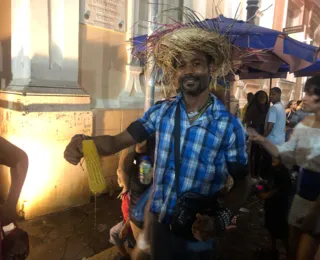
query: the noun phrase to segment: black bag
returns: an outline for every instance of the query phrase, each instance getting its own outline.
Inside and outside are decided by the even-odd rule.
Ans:
[[[177,199],[172,220],[170,227],[173,233],[177,236],[187,240],[193,241],[197,241],[192,233],[192,226],[196,218],[196,214],[200,213],[205,215],[214,216],[216,212],[221,208],[218,202],[216,197],[203,196],[203,195],[193,192],[186,192],[180,195],[179,194],[179,190],[180,162],[180,107],[178,103],[176,111],[174,130],[174,146],[175,168],[175,183],[176,187]]]
[[[191,192],[187,192],[178,197],[176,205],[174,211],[172,222],[170,227],[174,234],[178,236],[187,240],[194,241],[198,241],[194,237],[192,230],[192,226],[196,219],[196,214],[200,213],[202,215],[215,216],[217,211],[221,208],[216,198],[204,196],[197,193]]]
[[[4,234],[2,227],[1,226],[1,231],[3,235],[1,254],[2,253],[3,260],[26,260],[29,254],[29,240],[28,233],[16,226],[17,227],[8,234]]]

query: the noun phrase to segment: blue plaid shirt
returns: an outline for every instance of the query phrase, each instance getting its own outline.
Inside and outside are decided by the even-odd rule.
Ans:
[[[203,195],[213,196],[223,188],[224,188],[229,175],[227,167],[228,163],[237,163],[243,165],[247,165],[246,142],[246,137],[244,129],[239,120],[227,111],[223,104],[213,95],[211,95],[212,103],[204,113],[191,125],[190,125],[182,96],[179,94],[175,100],[161,103],[150,108],[139,121],[150,135],[156,133],[156,142],[154,168],[154,179],[153,192],[151,206],[151,212],[160,213],[160,221],[168,217],[172,216],[177,198],[175,185],[174,142],[174,123],[175,113],[177,105],[181,105],[180,148],[181,157],[180,184],[180,194],[189,191],[196,192]]]

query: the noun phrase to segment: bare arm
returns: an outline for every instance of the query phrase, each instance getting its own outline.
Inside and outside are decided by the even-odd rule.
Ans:
[[[225,207],[229,208],[233,213],[236,213],[243,204],[247,198],[251,189],[251,180],[250,176],[246,176],[242,179],[235,180],[234,185],[230,192],[226,194],[226,195],[220,198],[224,203]]]
[[[232,188],[222,199],[224,202],[225,206],[235,213],[241,206],[245,201],[249,193],[251,183],[249,175],[248,161],[248,157],[246,151],[246,136],[243,128],[236,119],[234,122],[234,127],[230,135],[226,140],[225,156],[227,164],[227,168],[229,173],[233,178],[234,184]]]
[[[120,156],[118,168],[119,169],[125,172],[125,173],[129,173],[136,154],[135,149],[136,146],[134,145],[122,151]]]
[[[114,154],[118,152],[135,144],[136,142],[129,133],[126,130],[115,136],[111,136],[107,135],[103,136],[98,136],[92,137],[92,138],[96,145],[98,150],[99,155],[104,156],[106,156]]]
[[[263,146],[272,157],[279,158],[280,156],[279,152],[277,147],[273,144],[266,138],[258,134],[254,129],[250,128],[246,130],[249,136],[249,140],[250,140],[259,144]]]
[[[274,126],[274,123],[268,122],[267,125],[266,129],[264,133],[265,138],[266,137],[271,134],[272,131]]]
[[[28,168],[28,157],[26,153],[22,150],[9,142],[5,138],[0,137],[0,164],[10,167],[11,180],[11,184],[8,196],[6,201],[4,210],[6,211],[7,222],[11,222],[16,216],[16,207],[26,176]]]
[[[267,149],[267,151],[272,157],[279,158],[280,156],[278,149],[278,148],[267,139],[263,137],[260,141],[257,141],[257,143],[263,146],[266,151]]]
[[[96,136],[92,137],[93,140],[97,148],[98,152],[100,156],[106,156],[114,154],[126,148],[135,144],[136,142],[126,129],[125,131],[115,136],[106,135],[102,136]],[[82,141],[85,139],[80,135],[74,136],[66,148],[64,154],[65,159],[72,164],[77,165],[80,161],[83,156],[82,149]]]

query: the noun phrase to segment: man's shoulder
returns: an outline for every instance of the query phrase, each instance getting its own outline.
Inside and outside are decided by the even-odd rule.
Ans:
[[[166,110],[166,109],[172,107],[175,103],[176,105],[176,99],[164,99],[166,100],[162,100],[158,101],[152,106],[148,109],[146,113],[149,113],[157,111]]]
[[[172,102],[174,102],[176,100],[177,96],[171,96],[173,97],[169,97],[165,99],[160,100],[155,103],[155,105],[165,105],[172,104]]]
[[[279,102],[275,104],[274,105],[275,109],[276,109],[282,112],[284,111],[285,113],[285,108],[283,104],[281,103],[283,102]]]
[[[279,102],[277,103],[272,105],[269,109],[268,114],[275,113],[284,113],[285,115],[285,109],[281,102]]]

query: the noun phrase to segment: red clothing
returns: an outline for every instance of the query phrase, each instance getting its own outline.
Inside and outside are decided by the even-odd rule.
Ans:
[[[129,220],[129,203],[130,201],[129,194],[127,191],[124,195],[123,193],[122,202],[121,208],[122,210],[123,218],[125,222]]]

